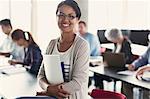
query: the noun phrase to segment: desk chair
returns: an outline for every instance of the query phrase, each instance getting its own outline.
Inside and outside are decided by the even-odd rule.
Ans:
[[[94,99],[127,99],[126,96],[120,93],[109,91],[107,91],[99,89],[93,89],[91,93],[89,95]]]

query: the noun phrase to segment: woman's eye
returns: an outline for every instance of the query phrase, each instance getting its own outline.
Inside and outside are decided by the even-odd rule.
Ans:
[[[74,20],[72,19],[76,18],[76,16],[71,15],[67,17],[69,17],[69,19]]]

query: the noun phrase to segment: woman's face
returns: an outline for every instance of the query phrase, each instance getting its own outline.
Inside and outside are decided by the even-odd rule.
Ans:
[[[57,13],[58,19],[58,25],[60,29],[63,33],[73,33],[74,27],[75,29],[76,24],[78,24],[78,17],[77,19],[76,14],[73,8],[69,6],[65,5],[61,6],[58,10],[58,15]]]
[[[24,46],[24,40],[22,39],[17,40],[13,41],[17,43],[17,45],[22,46]]]

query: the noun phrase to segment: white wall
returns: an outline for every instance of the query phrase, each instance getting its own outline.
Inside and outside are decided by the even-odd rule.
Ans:
[[[9,13],[9,0],[0,0],[0,20],[4,19],[5,18],[10,18]],[[6,36],[3,32],[2,34],[2,31],[0,27],[0,44],[1,44],[3,40]]]
[[[61,0],[38,0],[37,5],[37,32],[36,34],[38,43],[44,52],[46,48],[51,39],[57,38],[60,34],[60,33],[57,23],[56,14],[56,10],[57,6],[60,1]]]
[[[12,24],[12,25],[14,29],[19,28],[27,31],[31,31],[31,0],[11,0],[10,5],[10,15],[11,13],[10,17]]]
[[[96,34],[97,30],[100,29],[105,29],[114,27],[124,29],[150,29],[150,0],[89,0],[89,12],[88,17],[89,31],[93,33],[94,34]]]
[[[88,31],[94,34],[96,34],[98,29],[102,29],[114,27],[125,29],[150,29],[150,0],[76,0],[79,4],[80,8],[81,6],[82,15],[81,19],[87,22],[88,22]],[[40,46],[43,52],[46,48],[50,40],[54,38],[57,38],[60,34],[57,24],[56,14],[55,13],[57,5],[63,0],[0,0],[0,20],[6,18],[11,18],[12,24],[14,28],[20,28],[24,30],[30,31],[33,35],[36,41]],[[0,28],[0,43],[4,36]]]

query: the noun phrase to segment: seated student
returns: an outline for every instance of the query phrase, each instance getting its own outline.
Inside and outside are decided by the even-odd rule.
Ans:
[[[105,36],[107,39],[115,44],[115,49],[112,51],[115,53],[124,53],[125,54],[126,64],[128,64],[132,63],[133,59],[133,55],[131,51],[130,42],[128,39],[123,37],[122,32],[118,29],[114,29],[116,28],[109,30],[106,31]],[[124,87],[122,87],[122,91],[126,96],[126,94],[128,92],[124,92]],[[127,83],[122,83],[122,86],[123,86]],[[128,91],[129,93],[131,92],[129,91]],[[127,97],[129,98],[128,95]]]
[[[145,54],[144,54],[141,56],[131,64],[128,66],[128,69],[132,71],[137,70],[139,68],[141,68],[137,74],[138,75],[142,73],[144,72],[142,71],[149,70],[149,67],[148,66],[144,66],[150,64],[150,48],[148,48],[148,49]],[[132,99],[133,97],[133,86],[129,85],[130,84],[125,84],[123,87],[124,90],[123,91],[124,94]],[[149,95],[150,95],[148,91],[144,90],[144,92],[143,99],[149,99]]]
[[[105,35],[106,39],[114,43],[115,45],[115,47],[113,51],[115,53],[124,53],[125,55],[126,63],[131,63],[133,59],[132,58],[132,54],[131,50],[130,43],[123,35],[121,31],[119,29],[113,28],[114,29],[107,30],[105,33]],[[110,78],[101,76],[102,77],[97,78],[100,79],[96,82],[98,83],[102,86],[100,87],[103,88],[103,80],[105,80],[109,82],[110,81],[112,80]]]
[[[23,61],[24,53],[23,47],[21,47],[16,44],[12,41],[11,35],[13,30],[12,29],[11,21],[8,19],[4,19],[0,21],[0,23],[2,30],[7,36],[4,40],[2,44],[1,46],[0,44],[0,55],[6,56],[10,57],[8,56],[12,55],[12,58],[20,61]]]
[[[14,31],[13,31],[12,35],[11,35],[14,42],[16,42],[19,46],[23,46],[24,48],[25,55],[24,60],[23,62],[11,60],[10,62],[9,60],[9,63],[14,65],[17,64],[22,64],[28,66],[30,66],[29,72],[33,73],[33,74],[37,75],[43,59],[40,48],[39,47],[35,42],[32,37],[30,33],[29,32],[25,32],[22,30],[18,29]]]
[[[122,30],[117,29],[113,28],[115,29],[108,30],[105,32],[105,36],[107,39],[108,40],[114,43],[115,45],[115,47],[113,51],[115,53],[124,53],[125,55],[126,63],[129,64],[133,61],[133,55],[131,51],[130,41],[126,38],[124,37],[121,31]]]
[[[100,56],[101,52],[100,51],[100,43],[97,37],[92,34],[87,32],[86,23],[84,21],[80,21],[79,24],[79,30],[80,36],[84,38],[89,44],[90,46],[90,56]],[[97,78],[98,78],[96,73],[94,73],[95,86],[98,87],[97,82],[96,84]],[[92,77],[90,77],[89,80],[88,87],[91,85]]]
[[[100,56],[101,54],[100,50],[101,46],[100,48],[100,43],[97,37],[94,35],[88,32],[87,31],[87,27],[86,27],[87,25],[84,21],[80,21],[79,24],[79,30],[80,36],[84,38],[89,44],[90,46],[90,56]]]

